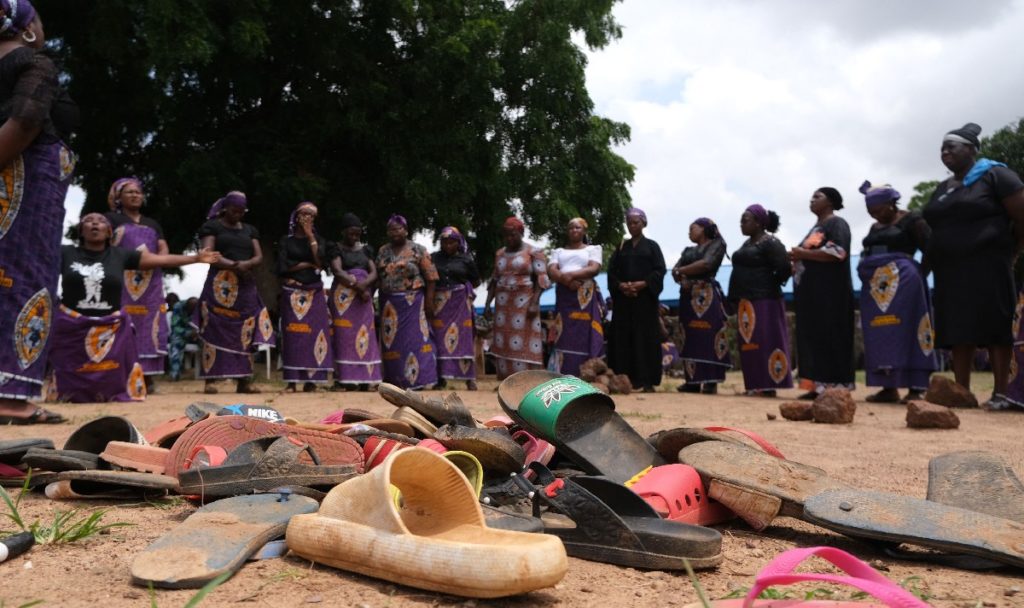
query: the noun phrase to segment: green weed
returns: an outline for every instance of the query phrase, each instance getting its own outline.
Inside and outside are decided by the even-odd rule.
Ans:
[[[194,595],[189,600],[184,606],[184,608],[193,608],[198,605],[205,597],[211,593],[224,582],[232,576],[233,572],[225,572],[212,580],[205,585]],[[148,590],[151,608],[159,608],[156,599],[156,592],[151,582],[148,586]]]
[[[1,514],[13,523],[19,531],[31,531],[37,544],[65,544],[79,541],[113,528],[134,525],[126,522],[100,523],[107,510],[99,509],[84,513],[79,508],[68,511],[57,511],[52,520],[46,524],[38,519],[31,523],[26,523],[19,510],[21,497],[29,490],[30,474],[14,499],[4,488],[0,487],[0,496],[6,507],[6,511]]]
[[[637,418],[644,420],[658,420],[662,418],[661,414],[641,412],[636,410],[630,411],[621,413],[622,417]]]

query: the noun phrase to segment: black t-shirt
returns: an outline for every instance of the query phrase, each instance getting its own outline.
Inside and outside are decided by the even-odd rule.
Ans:
[[[788,281],[791,274],[791,266],[786,249],[780,241],[771,235],[766,235],[756,242],[746,241],[732,255],[733,269],[730,279],[728,297],[730,301],[737,301],[741,299],[756,300],[782,297],[781,287]]]
[[[337,243],[335,243],[330,246],[329,258],[331,262],[335,258],[341,258],[342,269],[346,272],[355,269],[360,269],[369,273],[371,260],[375,258],[373,250],[366,244],[357,249],[351,250],[344,247]]]
[[[466,283],[479,284],[480,280],[479,273],[474,260],[468,253],[457,253],[451,257],[440,251],[430,254],[439,275],[436,285],[440,287],[448,287],[462,285]]]
[[[871,227],[868,234],[862,241],[865,255],[871,255],[889,253],[903,253],[909,256],[913,256],[917,250],[925,251],[931,232],[930,228],[924,220],[919,211],[914,210],[907,213],[891,225],[880,225],[876,224]]]
[[[122,213],[112,211],[103,214],[111,223],[113,229],[115,230],[122,225],[136,223],[128,216]],[[165,240],[164,234],[161,226],[155,219],[141,215],[138,225],[147,226],[154,230],[158,236],[158,240]]]
[[[71,245],[64,245],[62,249],[62,290],[61,301],[67,307],[87,316],[104,316],[120,310],[124,270],[138,270],[141,257],[141,251],[111,246],[100,252],[91,251]]]
[[[198,232],[198,237],[215,236],[214,250],[220,253],[224,258],[234,261],[245,261],[251,259],[255,252],[252,241],[260,239],[258,230],[250,224],[242,223],[240,228],[236,229],[227,227],[219,219],[214,218],[203,224]]]
[[[288,268],[302,262],[315,263],[311,248],[308,239],[304,236],[285,236],[280,243],[278,254],[278,275],[283,278],[292,279],[304,285],[314,284],[321,280],[319,269],[306,268],[295,272],[289,272]],[[326,248],[325,240],[316,234],[316,240],[318,244],[318,255],[323,265]]]

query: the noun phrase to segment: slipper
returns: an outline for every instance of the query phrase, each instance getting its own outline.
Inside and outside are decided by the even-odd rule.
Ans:
[[[444,453],[442,456],[456,466],[460,472],[466,478],[474,492],[475,497],[479,499],[481,493],[484,476],[484,469],[480,461],[472,454],[468,452],[455,450],[451,450]]]
[[[812,547],[792,549],[778,555],[756,574],[754,585],[743,599],[716,600],[706,604],[701,602],[690,604],[683,608],[787,608],[791,607],[820,608],[929,608],[929,605],[879,573],[869,565],[846,552],[832,547]],[[804,582],[821,582],[851,586],[881,601],[880,604],[855,601],[781,599],[757,599],[766,589],[779,585],[786,585]],[[823,558],[843,571],[847,575],[795,572],[798,566],[812,556]]]
[[[739,444],[745,444],[736,438],[722,433],[731,432],[739,434],[749,439],[767,453],[780,458],[784,457],[779,449],[756,433],[739,428],[720,426],[710,426],[712,427],[696,428],[683,427],[660,431],[648,437],[647,440],[665,460],[671,463],[679,462],[678,453],[683,447],[703,441],[727,441]]]
[[[525,456],[523,448],[507,434],[487,429],[480,429],[450,424],[439,427],[433,438],[450,450],[464,451],[474,455],[488,472],[505,475],[522,471],[524,466]]]
[[[40,486],[45,486],[57,480],[57,473],[46,471],[38,471],[33,469],[25,470],[11,465],[0,463],[0,486],[4,487],[21,488],[26,486],[26,481],[28,489],[34,489]]]
[[[531,465],[541,486],[535,493],[534,515],[540,515],[538,508],[541,503],[569,518],[571,523],[562,518],[556,521],[544,516],[545,532],[560,537],[569,555],[584,559],[638,568],[664,570],[685,570],[687,560],[693,569],[713,568],[723,560],[721,534],[713,529],[664,519],[644,500],[626,487],[608,478],[580,476],[571,478],[556,478],[545,466],[535,463]]]
[[[543,533],[544,525],[541,519],[530,515],[508,511],[485,504],[480,504],[484,518],[487,528],[532,533]]]
[[[427,450],[396,451],[374,470],[335,487],[325,499],[317,515],[297,515],[289,522],[286,538],[290,551],[311,561],[413,587],[466,597],[489,598],[515,595],[555,585],[564,577],[568,564],[565,551],[556,537],[488,528],[479,505],[467,480],[450,461]],[[398,506],[389,498],[392,484],[402,492],[402,506]]]
[[[343,435],[331,434],[283,424],[277,424],[246,416],[215,416],[194,424],[182,434],[171,449],[165,469],[165,474],[175,476],[186,468],[186,460],[192,457],[195,447],[206,445],[219,446],[229,453],[244,442],[263,437],[278,436],[293,437],[310,446],[316,451],[323,465],[354,465],[356,474],[363,471],[362,448],[352,439]],[[309,454],[304,452],[299,457],[302,462],[312,463]]]
[[[322,424],[342,424],[382,418],[381,416],[369,411],[356,408],[347,408],[332,412],[318,422]]]
[[[32,413],[26,417],[6,415],[0,415],[0,425],[21,425],[44,424],[57,424],[65,422],[67,420],[61,415],[41,407],[37,407]]]
[[[1004,458],[998,454],[982,451],[961,451],[938,456],[929,460],[929,474],[927,494],[927,500],[1024,523],[1024,485]]]
[[[194,422],[200,421],[212,416],[216,416],[225,406],[209,402],[194,402],[185,407],[185,415]]]
[[[674,521],[705,526],[712,525],[733,519],[736,515],[722,504],[708,497],[700,477],[693,467],[680,464],[667,464],[650,469],[628,487],[653,507],[660,517]]]
[[[76,470],[89,470],[101,468],[100,456],[94,453],[75,450],[62,450],[39,448],[29,448],[21,459],[23,463],[34,469],[57,472]]]
[[[216,498],[268,491],[281,486],[291,485],[313,488],[336,485],[357,474],[356,466],[352,464],[336,465],[322,465],[315,449],[296,438],[270,436],[249,441],[237,446],[219,466],[193,467],[180,472],[178,478],[181,493]],[[299,463],[300,454],[306,454],[313,464]]]
[[[268,542],[280,537],[290,519],[301,514],[315,513],[318,504],[313,498],[291,495],[285,500],[274,494],[258,494],[228,498],[211,503],[199,509],[173,530],[160,538],[135,557],[131,565],[132,582],[137,585],[164,588],[199,588],[225,573],[233,573],[240,569],[248,557],[256,552]]]
[[[71,499],[115,499],[119,500],[162,497],[171,492],[176,492],[178,488],[177,481],[170,477],[146,473],[122,471],[88,470],[90,471],[68,471],[57,474],[57,481],[46,486],[45,492],[47,497],[54,500]]]
[[[456,393],[452,392],[440,398],[432,397],[426,397],[414,391],[405,390],[383,381],[377,388],[378,394],[387,401],[399,407],[407,407],[419,413],[432,423],[438,426],[446,424],[455,424],[471,427],[477,427],[475,419]]]
[[[227,416],[231,415],[242,416],[247,416],[257,418],[271,422],[280,423],[284,421],[284,417],[275,409],[264,405],[232,404],[234,405],[222,406],[215,415],[220,416]]]
[[[510,417],[503,415],[495,415],[482,423],[483,426],[487,428],[491,428],[506,427],[504,428],[512,427],[515,423]]]
[[[174,442],[194,421],[189,416],[181,416],[161,423],[146,431],[142,436],[148,444],[159,447],[169,448]]]
[[[169,449],[150,445],[143,445],[118,441],[110,441],[104,451],[99,455],[100,459],[121,469],[160,474],[164,472]]]
[[[291,417],[287,417],[282,420],[284,424],[330,433],[344,433],[356,427],[371,427],[385,432],[401,434],[412,437],[414,430],[408,423],[390,418],[377,418],[348,423],[315,423],[303,422]]]
[[[383,462],[389,454],[397,450],[417,446],[415,439],[384,433],[380,435],[374,434],[365,436],[361,443],[358,436],[349,435],[362,444],[366,472],[371,470]]]
[[[503,410],[524,429],[554,445],[558,451],[588,473],[608,477],[619,483],[624,483],[646,468],[665,464],[664,460],[615,410],[615,404],[611,398],[580,379],[539,370],[529,370],[512,374],[501,383],[498,389],[498,397]]]
[[[390,418],[406,423],[419,435],[424,438],[430,438],[437,430],[437,426],[431,422],[414,410],[405,406],[403,406],[396,409]]]
[[[0,463],[13,465],[19,463],[28,450],[32,448],[41,449],[53,449],[54,447],[52,440],[43,438],[27,438],[23,439],[0,440]]]
[[[434,439],[423,439],[418,442],[416,447],[427,449],[435,452],[439,454],[445,454],[449,449]]]
[[[533,462],[537,462],[546,466],[550,463],[556,452],[555,447],[548,442],[537,438],[524,430],[518,430],[512,434],[512,439],[522,447],[525,453],[524,467]],[[534,474],[532,470],[527,469],[524,474],[530,480]]]
[[[829,490],[808,498],[804,506],[804,519],[809,522],[853,537],[916,545],[947,552],[963,553],[1024,568],[1024,524],[977,512],[914,498],[878,492],[858,490]]]
[[[689,445],[678,452],[680,462],[691,466],[699,472],[706,486],[708,495],[728,507],[756,530],[763,530],[779,515],[803,518],[804,503],[811,496],[831,489],[850,489],[847,485],[832,479],[822,469],[775,457],[761,451],[737,443],[722,441],[706,441]]]
[[[866,397],[865,401],[869,403],[887,403],[892,404],[901,402],[901,398],[897,392],[888,396],[885,395],[884,391],[879,391]]]
[[[128,419],[118,416],[104,416],[93,420],[86,423],[71,433],[63,446],[64,450],[72,450],[88,452],[98,455],[102,452],[110,441],[119,441],[140,444],[146,444],[142,434]]]

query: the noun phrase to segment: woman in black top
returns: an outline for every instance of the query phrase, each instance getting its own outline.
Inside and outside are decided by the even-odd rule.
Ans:
[[[294,210],[289,221],[289,232],[280,242],[278,257],[278,275],[282,281],[279,310],[281,320],[283,377],[287,384],[286,391],[295,392],[295,382],[303,382],[303,392],[314,392],[317,384],[328,382],[328,376],[332,368],[330,318],[320,272],[326,265],[327,246],[323,238],[317,234],[314,224],[318,208],[311,202],[302,202]]]
[[[672,272],[672,276],[680,286],[679,320],[683,338],[680,355],[683,360],[686,383],[679,387],[680,392],[703,392],[709,394],[717,394],[717,384],[725,380],[726,371],[732,367],[726,333],[727,316],[721,289],[715,278],[726,253],[726,244],[712,219],[701,217],[690,224],[689,237],[695,245],[684,249]]]
[[[612,301],[612,318],[609,334],[609,366],[617,373],[627,373],[633,386],[642,388],[643,392],[652,392],[662,382],[661,345],[662,340],[658,298],[662,291],[666,265],[659,245],[644,236],[643,231],[647,224],[646,214],[641,209],[633,208],[627,212],[626,223],[631,238],[624,241],[611,256],[608,268],[608,283]]]
[[[434,293],[434,316],[431,322],[431,331],[437,353],[439,385],[443,387],[447,380],[466,380],[467,390],[477,390],[475,358],[475,340],[473,306],[475,295],[474,288],[480,286],[481,280],[475,262],[460,231],[453,226],[443,228],[440,234],[440,250],[430,254],[439,276]]]
[[[40,398],[47,363],[60,267],[65,195],[74,169],[75,157],[65,143],[78,124],[78,109],[59,85],[57,67],[41,50],[45,39],[42,24],[29,0],[0,0],[0,173],[0,200],[0,313],[0,420],[0,424],[60,423],[64,420],[60,415],[37,406],[29,400]]]
[[[922,214],[932,230],[926,257],[935,275],[934,301],[936,345],[952,349],[954,374],[958,384],[969,389],[972,358],[977,346],[988,346],[994,376],[994,395],[985,405],[987,409],[1002,410],[1019,407],[1006,398],[1013,342],[1012,319],[1016,297],[1012,269],[1014,258],[1024,240],[1024,185],[1018,175],[1000,163],[978,157],[981,126],[970,123],[946,134],[941,145],[941,161],[954,175],[938,185]]]
[[[864,249],[858,268],[862,284],[860,300],[861,320],[864,338],[866,385],[883,387],[865,399],[870,402],[894,403],[920,399],[928,386],[930,374],[937,368],[931,315],[925,277],[927,273],[914,259],[914,254],[927,248],[930,230],[919,212],[901,210],[896,206],[901,194],[888,185],[874,187],[867,181],[859,189],[864,193],[868,212],[876,221],[863,241]],[[901,401],[898,390],[902,386],[909,390]]]
[[[821,187],[813,193],[810,202],[810,211],[816,215],[816,222],[800,245],[791,249],[790,255],[794,265],[794,307],[796,315],[797,358],[801,384],[807,391],[799,399],[813,399],[821,392],[830,387],[854,388],[854,307],[849,255],[851,243],[851,233],[847,222],[833,213],[843,208],[843,198],[835,188]]]
[[[62,301],[54,327],[54,344],[51,356],[57,398],[62,401],[93,402],[141,400],[147,395],[142,368],[138,361],[134,332],[152,331],[145,327],[133,327],[131,320],[121,309],[125,270],[147,270],[159,267],[178,267],[194,263],[216,263],[220,258],[219,254],[205,249],[194,255],[169,255],[111,246],[112,227],[108,219],[99,213],[90,213],[83,217],[79,225],[79,246],[66,245],[62,249]]]
[[[742,215],[740,225],[742,234],[749,237],[732,256],[733,270],[730,279],[728,298],[737,311],[737,325],[740,359],[747,394],[753,396],[775,397],[777,388],[792,388],[788,324],[781,288],[791,276],[791,267],[785,247],[772,235],[779,227],[779,216],[757,203],[748,207]]]
[[[382,379],[381,358],[374,313],[373,296],[378,276],[373,250],[362,241],[363,229],[360,219],[352,213],[346,213],[341,217],[342,239],[333,246],[329,255],[331,269],[335,278],[330,293],[330,303],[333,321],[333,338],[335,389],[354,388],[365,390],[371,385],[379,384]]]
[[[253,225],[241,222],[247,210],[247,200],[244,193],[233,190],[213,204],[208,215],[208,221],[198,230],[203,248],[217,249],[223,257],[210,268],[193,321],[202,342],[202,362],[200,376],[206,379],[205,392],[211,394],[218,392],[214,382],[221,378],[235,378],[238,393],[259,393],[258,389],[252,386],[252,353],[261,345],[274,346],[274,333],[269,314],[258,293],[252,269],[261,264],[263,259],[258,230]]]

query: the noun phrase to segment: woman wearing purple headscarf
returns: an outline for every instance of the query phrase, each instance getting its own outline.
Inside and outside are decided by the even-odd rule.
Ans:
[[[435,315],[431,324],[432,334],[437,355],[439,382],[442,386],[449,380],[465,380],[468,390],[477,390],[475,358],[475,338],[473,314],[475,295],[474,289],[481,284],[479,272],[464,237],[455,226],[447,226],[440,232],[440,250],[430,255],[439,276],[436,286],[434,302]]]
[[[835,214],[843,205],[843,198],[834,187],[820,187],[813,193],[809,205],[816,218],[816,222],[799,246],[792,248],[790,254],[793,266],[798,368],[801,387],[808,391],[798,398],[811,400],[827,388],[836,387],[854,389],[854,304],[850,263],[851,232],[847,222]]]
[[[749,238],[732,255],[733,269],[730,279],[728,298],[737,311],[737,326],[739,353],[746,393],[751,396],[776,397],[776,389],[793,387],[787,317],[781,289],[791,277],[791,266],[785,247],[773,234],[779,227],[779,216],[758,204],[752,204],[743,212],[740,222],[741,233]]]
[[[202,342],[202,361],[200,376],[206,380],[205,393],[212,394],[219,392],[214,384],[217,379],[228,378],[236,379],[238,393],[260,393],[252,384],[252,353],[261,345],[274,345],[274,330],[268,311],[259,295],[252,271],[263,259],[258,229],[242,220],[247,210],[247,200],[244,192],[232,191],[214,203],[198,233],[203,247],[218,250],[223,257],[210,267],[193,320]]]
[[[303,382],[303,392],[314,392],[317,384],[328,383],[328,376],[332,368],[330,316],[320,271],[326,267],[326,242],[317,232],[314,224],[318,211],[316,205],[307,201],[299,204],[293,211],[289,220],[289,232],[280,242],[278,256],[278,275],[282,282],[278,311],[281,317],[283,377],[287,384],[286,391],[295,392],[296,382]]]
[[[41,396],[55,306],[60,265],[64,198],[75,166],[75,157],[65,143],[78,124],[78,109],[59,85],[57,68],[47,56],[38,52],[44,45],[43,26],[30,0],[0,0],[0,189],[0,344],[0,424],[62,423],[61,415],[42,409],[30,401]]]
[[[565,247],[557,248],[552,252],[548,268],[548,274],[556,285],[556,316],[554,322],[555,344],[547,366],[550,370],[570,375],[579,375],[581,365],[589,359],[602,357],[605,353],[603,323],[605,312],[604,298],[594,279],[601,269],[603,255],[601,246],[589,244],[587,236],[588,224],[584,218],[578,217],[570,220],[567,227],[567,242]]]
[[[710,218],[700,217],[689,226],[689,238],[695,245],[684,249],[671,274],[680,287],[679,321],[683,339],[680,356],[683,360],[686,383],[679,387],[680,392],[702,392],[713,395],[717,392],[717,384],[725,380],[726,371],[732,367],[726,330],[727,315],[720,286],[714,278],[726,254],[726,244],[714,222]]]
[[[626,215],[626,223],[630,238],[624,241],[611,256],[608,269],[608,285],[613,304],[609,335],[608,353],[609,365],[615,372],[627,374],[633,386],[652,393],[655,386],[660,385],[662,376],[661,327],[659,315],[659,296],[662,291],[666,265],[658,243],[643,236],[643,230],[647,225],[647,216],[641,209],[631,208]]]
[[[163,290],[162,271],[158,268],[151,270],[129,270],[125,272],[122,300],[124,313],[131,317],[136,330],[135,337],[139,361],[146,378],[147,392],[151,394],[155,391],[151,376],[163,374],[168,341],[167,310]],[[112,225],[114,232],[112,244],[121,247],[165,255],[170,252],[160,224],[156,220],[142,215],[141,210],[145,200],[141,182],[132,176],[116,180],[111,187],[107,199],[110,210],[105,215]]]
[[[875,220],[863,242],[864,250],[857,270],[862,282],[860,305],[865,353],[866,385],[883,387],[865,399],[870,402],[893,403],[920,399],[927,388],[930,375],[937,367],[928,290],[925,280],[926,272],[914,259],[914,253],[927,250],[930,229],[919,212],[900,210],[897,204],[901,194],[887,184],[876,187],[866,180],[859,189],[865,196],[868,213]],[[901,400],[898,390],[901,386],[908,389],[907,395]]]
[[[395,214],[389,218],[387,226],[388,243],[379,248],[376,263],[380,275],[381,329],[383,380],[404,388],[421,388],[433,386],[437,381],[437,361],[429,324],[434,316],[434,290],[438,275],[428,252],[423,246],[408,240],[408,224],[403,216]]]
[[[220,258],[218,253],[205,249],[194,255],[172,255],[151,253],[145,249],[124,248],[111,245],[112,226],[105,216],[98,213],[89,213],[82,218],[78,228],[79,244],[62,246],[62,301],[55,320],[50,362],[54,370],[53,391],[59,401],[82,402],[135,401],[144,399],[146,392],[143,370],[138,360],[134,335],[147,329],[133,328],[132,319],[122,308],[123,281],[135,270],[148,270],[159,267],[178,267],[195,263],[217,263]]]

